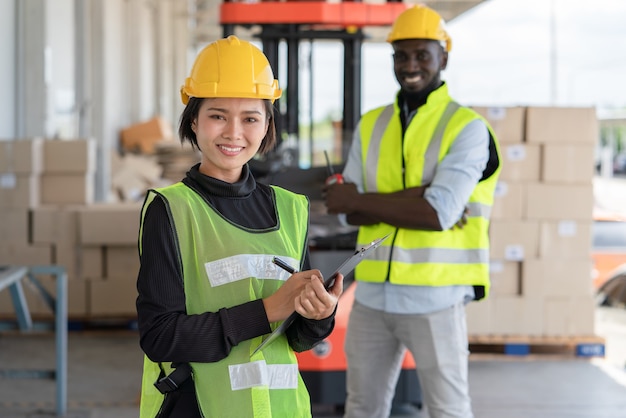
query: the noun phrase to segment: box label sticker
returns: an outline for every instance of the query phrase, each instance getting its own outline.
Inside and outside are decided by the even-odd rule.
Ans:
[[[524,248],[523,246],[518,244],[513,244],[515,245],[507,245],[505,248],[505,258],[506,260],[515,261],[522,261],[524,258]]]
[[[508,146],[506,150],[506,153],[508,160],[513,161],[522,161],[526,159],[526,147],[523,145],[511,145],[513,146]]]
[[[567,220],[569,221],[560,221],[557,226],[558,235],[562,237],[572,237],[577,235],[577,224],[575,221],[571,221]]]
[[[0,188],[7,189],[12,189],[16,188],[16,175],[13,173],[7,173],[3,174],[0,174]]]

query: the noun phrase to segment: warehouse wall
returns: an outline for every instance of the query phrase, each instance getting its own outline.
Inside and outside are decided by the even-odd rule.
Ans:
[[[77,131],[75,99],[75,56],[74,41],[75,37],[74,14],[74,0],[56,0],[53,8],[47,5],[45,18],[47,23],[44,38],[46,42],[46,53],[49,60],[46,79],[48,98],[48,108],[50,114],[45,127],[47,136],[72,138],[77,136]]]
[[[189,51],[187,2],[171,0],[0,0],[0,87],[4,93],[0,97],[0,139],[10,140],[40,136],[49,139],[91,138],[97,142],[96,200],[107,200],[110,179],[110,153],[119,147],[119,132],[126,126],[147,120],[159,114],[174,125],[182,108],[178,92],[189,68]]]
[[[14,58],[16,54],[16,46],[15,37],[16,27],[14,18],[15,14],[15,0],[0,0],[0,10],[4,11],[0,15],[0,64],[0,90],[3,94],[0,94],[0,140],[8,138],[13,136],[15,131],[15,88],[16,70]]]
[[[91,1],[84,13],[91,26],[84,28],[85,35],[91,37],[91,44],[85,46],[83,63],[86,76],[91,79],[91,94],[85,93],[85,106],[100,107],[91,111],[94,123],[99,124],[104,136],[116,138],[120,129],[128,125],[160,115],[172,122],[176,121],[182,107],[179,103],[179,90],[188,69],[187,58],[188,47],[186,2],[167,0],[144,1],[140,0],[110,0],[105,2]]]

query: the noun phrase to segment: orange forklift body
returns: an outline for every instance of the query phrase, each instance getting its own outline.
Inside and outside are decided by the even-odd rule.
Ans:
[[[310,394],[312,403],[320,405],[344,405],[346,394],[345,388],[347,363],[344,351],[344,344],[349,316],[354,300],[355,283],[351,283],[345,288],[344,292],[340,298],[335,321],[335,327],[331,335],[311,350],[296,354],[301,374]],[[397,383],[394,404],[411,404],[421,408],[421,391],[415,368],[415,363],[411,353],[407,351],[402,365],[402,369]]]

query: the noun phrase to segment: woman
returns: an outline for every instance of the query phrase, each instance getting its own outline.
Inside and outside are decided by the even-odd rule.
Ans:
[[[137,304],[141,348],[145,353],[140,417],[311,417],[309,395],[298,372],[294,351],[308,350],[329,335],[333,328],[336,305],[343,288],[343,277],[339,277],[334,286],[326,292],[319,270],[308,270],[290,275],[271,262],[277,256],[298,270],[305,266],[309,210],[307,198],[274,186],[257,183],[246,164],[258,153],[268,152],[276,142],[272,102],[282,95],[267,59],[257,47],[234,36],[211,43],[200,52],[180,93],[185,107],[180,120],[179,137],[201,150],[201,162],[190,170],[182,181],[171,186],[149,191],[143,206],[139,242],[141,265],[137,283],[139,294]],[[301,314],[283,336],[254,353],[263,338],[294,311]]]

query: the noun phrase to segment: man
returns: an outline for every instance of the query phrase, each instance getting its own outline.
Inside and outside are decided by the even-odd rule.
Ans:
[[[343,174],[345,183],[328,186],[324,191],[328,213],[345,214],[348,224],[359,225],[358,247],[391,233],[376,252],[357,267],[355,301],[349,321],[345,345],[348,367],[345,417],[388,417],[406,347],[415,359],[424,403],[431,418],[472,418],[468,384],[468,345],[464,304],[487,296],[489,288],[489,216],[500,165],[497,142],[486,121],[475,112],[452,101],[440,74],[447,66],[451,42],[442,19],[434,10],[420,5],[406,10],[395,20],[387,40],[393,48],[394,72],[400,87],[395,103],[367,112],[359,122]]]

